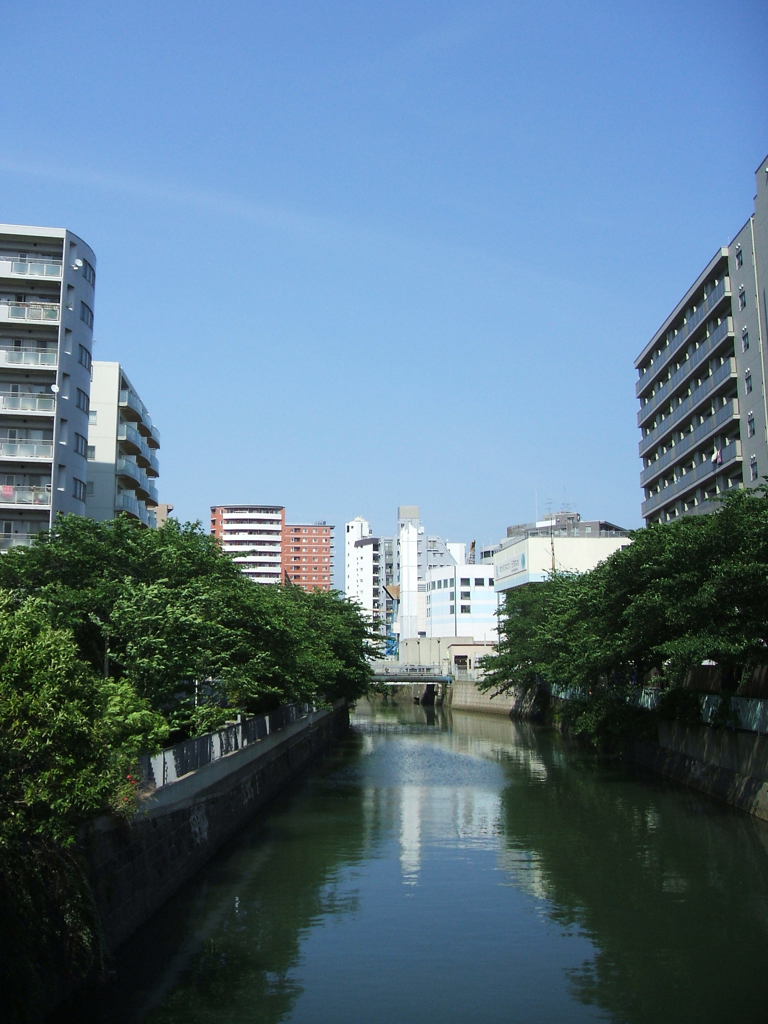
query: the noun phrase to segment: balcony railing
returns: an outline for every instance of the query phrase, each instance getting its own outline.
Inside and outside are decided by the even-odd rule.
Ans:
[[[143,474],[136,463],[130,459],[122,458],[118,458],[116,462],[116,473],[135,481],[140,481]]]
[[[49,441],[42,441],[20,440],[15,441],[0,439],[0,458],[9,458],[17,460],[24,459],[53,459],[53,443]]]
[[[677,479],[643,502],[641,514],[646,517],[652,514],[660,508],[674,501],[682,495],[698,485],[703,481],[717,476],[728,466],[741,458],[741,445],[739,441],[734,441],[721,451],[721,463],[714,463],[709,460],[699,464],[692,470],[680,475]]]
[[[25,260],[17,259],[12,259],[6,256],[0,256],[0,274],[9,274],[33,277],[62,278],[62,260],[53,258],[48,259],[40,258],[33,258]]]
[[[51,505],[51,495],[50,486],[32,486],[28,487],[22,486],[0,485],[0,504],[20,504]]]
[[[160,433],[156,426],[152,425],[151,430],[150,436],[148,439],[148,443],[151,448],[160,448]]]
[[[44,413],[53,414],[55,407],[55,397],[51,394],[6,392],[0,391],[0,411],[13,411],[29,413]]]
[[[149,473],[150,472],[155,476],[159,476],[159,462],[156,456],[150,451],[148,455],[148,459],[149,465],[147,468]]]
[[[117,438],[119,442],[123,442],[130,451],[130,454],[138,454],[142,451],[143,441],[141,436],[136,428],[126,423],[119,423]]]
[[[639,397],[651,381],[677,352],[706,317],[713,312],[715,308],[726,295],[730,296],[730,280],[726,276],[716,287],[681,328],[660,358],[648,367],[638,380],[636,386],[636,393]]]
[[[725,425],[739,417],[739,406],[738,399],[732,399],[712,416],[707,419],[690,433],[685,436],[684,440],[678,442],[657,460],[643,470],[641,474],[641,485],[646,486],[672,464],[679,461],[694,448],[704,442],[709,436],[714,434]]]
[[[116,512],[124,511],[133,515],[137,518],[140,518],[139,508],[140,508],[138,500],[125,492],[121,492],[115,496],[114,508]]]
[[[33,542],[35,534],[15,534],[13,535],[0,535],[0,551],[6,551],[13,547],[24,546],[30,546]]]
[[[24,302],[20,303],[3,298],[0,302],[0,319],[13,320],[40,321],[59,322],[60,316],[60,304],[40,302],[36,303]]]
[[[662,419],[654,429],[640,441],[640,454],[642,455],[653,447],[661,438],[677,427],[700,405],[711,396],[726,381],[736,377],[736,366],[734,358],[730,358],[719,367],[681,403],[673,408],[672,412]]]
[[[733,319],[728,316],[707,339],[677,371],[660,387],[655,396],[642,406],[638,414],[638,426],[647,421],[655,410],[669,400],[669,396],[682,382],[693,374],[694,369],[702,364],[725,338],[733,333]]]
[[[56,348],[45,349],[33,348],[17,348],[0,348],[0,365],[16,366],[20,365],[41,367],[55,369],[58,361],[58,353]]]
[[[119,405],[124,410],[124,414],[130,417],[131,412],[135,413],[137,419],[143,419],[146,411],[140,399],[132,392],[128,390],[121,390],[119,393]]]

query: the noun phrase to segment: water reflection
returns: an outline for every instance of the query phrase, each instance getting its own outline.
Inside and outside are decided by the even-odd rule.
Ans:
[[[228,1021],[271,1022],[382,1021],[570,1022],[604,1020],[633,1024],[764,1019],[762,975],[768,940],[768,827],[655,777],[633,772],[567,744],[558,734],[498,717],[404,704],[394,707],[362,706],[354,716],[354,733],[225,852],[120,953],[116,980],[93,1002],[78,1005],[67,1020],[188,1024]]]

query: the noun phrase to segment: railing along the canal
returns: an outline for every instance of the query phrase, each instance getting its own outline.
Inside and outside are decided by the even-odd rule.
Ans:
[[[139,759],[141,772],[145,783],[157,788],[167,785],[200,768],[249,745],[256,743],[279,730],[310,714],[316,708],[307,704],[291,704],[281,706],[267,714],[258,715],[230,724],[220,730],[187,740],[165,749],[154,756],[142,755]]]

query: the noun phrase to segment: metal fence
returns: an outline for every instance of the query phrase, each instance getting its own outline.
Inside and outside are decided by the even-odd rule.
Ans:
[[[168,748],[153,756],[143,754],[139,759],[141,773],[145,782],[157,788],[167,785],[194,771],[227,755],[257,742],[313,712],[315,707],[305,704],[282,705],[270,713],[241,720],[220,730],[187,740]]]

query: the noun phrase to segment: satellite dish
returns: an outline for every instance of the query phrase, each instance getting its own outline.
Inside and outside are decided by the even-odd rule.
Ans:
[[[51,390],[54,395],[58,394],[60,389],[58,385],[54,384],[52,385],[51,386]]]
[[[83,260],[78,258],[74,261],[73,265],[73,269],[77,270],[78,269],[82,268],[83,264]]]

